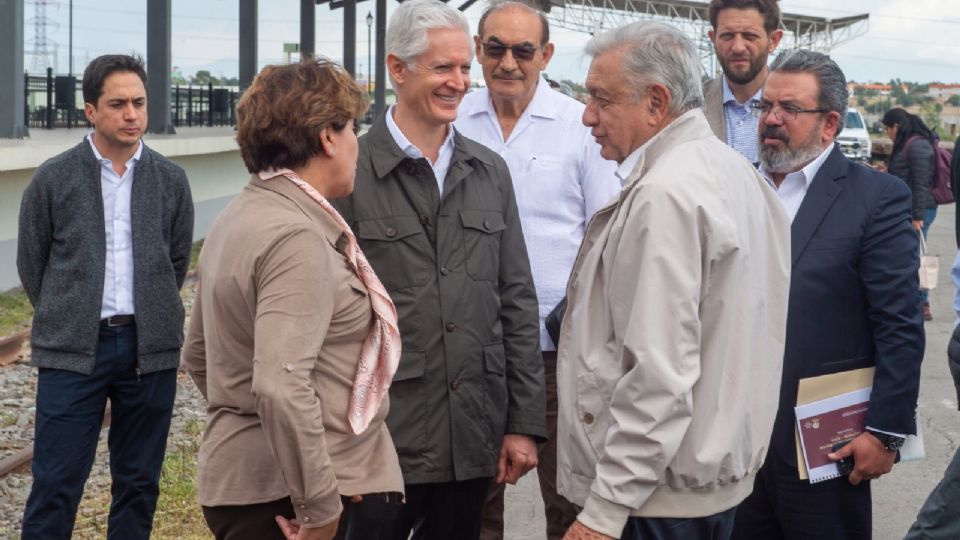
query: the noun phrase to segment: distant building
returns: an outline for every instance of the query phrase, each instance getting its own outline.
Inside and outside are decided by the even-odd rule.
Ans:
[[[852,83],[848,83],[848,90],[851,95],[866,93],[882,96],[889,96],[892,88],[890,84],[878,84],[872,83],[866,84]]]
[[[945,84],[935,83],[929,85],[927,95],[941,100],[945,100],[951,96],[960,94],[960,83],[953,83]]]

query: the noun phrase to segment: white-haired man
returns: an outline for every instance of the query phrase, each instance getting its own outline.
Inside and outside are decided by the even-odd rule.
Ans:
[[[405,503],[388,538],[449,539],[475,539],[479,535],[481,515],[492,480],[514,482],[536,464],[535,441],[545,439],[544,387],[536,297],[508,167],[501,158],[487,148],[458,134],[452,126],[459,103],[468,87],[472,52],[468,25],[461,12],[435,0],[404,1],[391,18],[386,33],[387,66],[398,101],[360,140],[355,192],[335,203],[397,306],[404,351],[390,391],[391,407],[387,422],[396,446],[405,482]]]
[[[547,394],[548,442],[538,447],[537,469],[546,520],[547,540],[559,540],[576,516],[577,507],[556,493],[556,423],[557,409],[556,386],[556,346],[546,330],[543,320],[563,298],[568,275],[573,264],[587,223],[594,213],[619,191],[620,185],[614,173],[617,164],[601,158],[598,145],[580,120],[584,107],[581,103],[550,88],[541,76],[555,50],[549,39],[549,25],[543,13],[523,3],[508,1],[493,4],[481,15],[475,40],[477,59],[483,69],[486,88],[472,92],[463,99],[455,126],[460,132],[496,151],[510,168],[539,303],[541,346]],[[487,504],[481,537],[485,540],[503,539],[504,483],[493,485]]]
[[[566,539],[726,539],[732,530],[734,507],[752,491],[754,476],[763,462],[775,414],[781,372],[789,279],[789,221],[776,195],[750,163],[714,136],[703,114],[698,51],[689,39],[670,25],[649,21],[630,24],[593,38],[585,48],[592,61],[586,83],[590,98],[583,116],[607,158],[617,160],[624,187],[620,197],[598,211],[589,225],[567,288],[569,307],[562,325],[558,369],[560,407],[558,484],[560,493],[582,508]]]

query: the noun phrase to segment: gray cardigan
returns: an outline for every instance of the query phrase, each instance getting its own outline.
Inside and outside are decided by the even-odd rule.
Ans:
[[[100,165],[86,139],[75,147],[50,159],[41,165],[23,194],[19,219],[17,266],[22,285],[35,308],[32,333],[32,366],[61,369],[87,374],[92,373],[97,348],[104,281],[106,248]],[[184,310],[179,294],[189,263],[193,229],[193,205],[187,177],[182,168],[145,146],[134,170],[131,202],[134,279],[133,289],[137,334],[138,368],[143,374],[177,367],[183,339]]]

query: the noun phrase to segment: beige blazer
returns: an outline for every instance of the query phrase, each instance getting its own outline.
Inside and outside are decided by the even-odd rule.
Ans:
[[[340,230],[328,214],[293,183],[281,177],[264,181],[255,176],[219,215],[204,244],[197,271],[199,282],[182,363],[208,401],[208,421],[199,453],[197,496],[202,506],[241,505],[266,502],[290,496],[301,523],[318,526],[332,521],[341,511],[340,496],[404,490],[397,455],[384,421],[389,408],[387,399],[366,431],[354,436],[348,422],[347,410],[361,345],[372,323],[373,311],[364,286],[346,264]]]
[[[765,458],[778,405],[788,299],[790,260],[790,223],[774,191],[744,158],[714,137],[702,113],[697,108],[680,116],[641,148],[639,160],[618,199],[597,213],[590,223],[567,287],[569,305],[561,329],[558,365],[559,424],[558,492],[584,509],[578,518],[589,527],[617,538],[629,515],[651,517],[703,517],[734,507],[752,491],[754,477]]]
[[[719,139],[725,143],[727,142],[726,138],[725,119],[723,105],[723,77],[721,76],[706,82],[703,86],[704,101],[703,113],[712,131]]]

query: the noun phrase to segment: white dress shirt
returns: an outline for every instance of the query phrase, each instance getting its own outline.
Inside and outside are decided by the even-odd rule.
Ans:
[[[126,168],[122,177],[114,171],[111,160],[104,158],[95,145],[91,133],[87,139],[100,166],[101,175],[100,179],[103,201],[106,247],[106,254],[101,319],[117,315],[134,314],[133,281],[134,262],[133,257],[131,211],[131,200],[134,169],[142,154],[143,145],[141,140],[135,153],[125,164]]]
[[[395,142],[408,157],[415,159],[424,158],[431,166],[438,184],[440,196],[443,196],[444,182],[451,163],[454,147],[452,125],[448,129],[447,135],[440,148],[436,162],[431,162],[419,148],[409,141],[396,123],[393,117],[396,105],[392,105],[386,116],[387,127]]]
[[[835,146],[831,143],[822,153],[800,170],[787,174],[781,184],[777,187],[770,172],[761,164],[759,171],[776,192],[788,215],[792,224],[808,190],[817,173]]]
[[[551,89],[541,78],[532,99],[505,141],[488,90],[484,88],[470,93],[462,99],[455,126],[462,134],[490,148],[504,159],[510,170],[539,305],[542,351],[554,351],[556,347],[545,330],[544,319],[564,296],[568,277],[589,219],[621,190],[615,175],[616,163],[601,158],[599,146],[581,120],[585,105]]]

